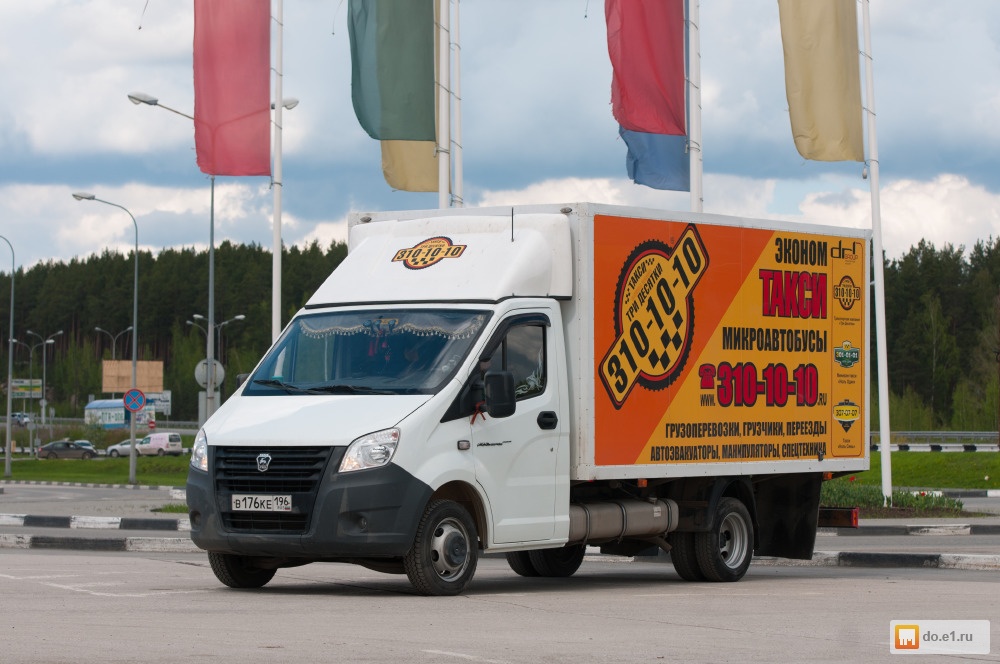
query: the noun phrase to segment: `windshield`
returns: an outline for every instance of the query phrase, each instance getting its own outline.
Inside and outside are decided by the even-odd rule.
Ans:
[[[379,310],[329,312],[300,316],[295,320],[249,380],[244,395],[303,394],[369,394],[434,393],[454,375],[490,317],[489,311],[389,309]]]

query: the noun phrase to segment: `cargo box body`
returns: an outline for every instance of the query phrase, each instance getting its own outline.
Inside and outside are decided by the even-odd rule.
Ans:
[[[868,231],[707,215],[580,203],[571,205],[372,214],[352,229],[352,248],[377,235],[402,246],[440,235],[471,253],[450,263],[455,275],[424,283],[389,281],[344,272],[330,292],[343,292],[344,284],[362,279],[382,284],[387,293],[356,289],[358,301],[380,301],[397,297],[450,300],[493,300],[517,296],[548,296],[562,303],[572,426],[570,475],[573,480],[856,471],[868,469],[868,301],[866,285],[870,266]],[[476,242],[473,235],[490,233],[493,242]],[[322,290],[312,300],[325,302]]]

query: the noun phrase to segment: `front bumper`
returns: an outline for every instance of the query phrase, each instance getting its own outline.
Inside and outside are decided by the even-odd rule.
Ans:
[[[317,472],[315,480],[308,487],[299,483],[239,484],[226,477],[224,453],[209,447],[209,472],[190,469],[187,483],[187,499],[190,515],[192,541],[204,550],[242,555],[305,559],[309,560],[396,557],[404,555],[411,547],[421,514],[432,493],[431,488],[391,462],[385,467],[340,474],[336,472],[345,448],[333,448]],[[287,494],[292,495],[292,513],[232,512],[233,493]],[[266,451],[277,461],[295,449],[273,448]],[[258,448],[226,448],[229,452],[258,454]],[[253,477],[254,470],[245,470],[247,477]]]

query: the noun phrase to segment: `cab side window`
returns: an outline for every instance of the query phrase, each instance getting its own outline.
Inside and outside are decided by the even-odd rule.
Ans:
[[[513,374],[517,400],[527,399],[544,392],[547,380],[546,361],[546,328],[541,325],[521,325],[510,328],[502,343],[491,359],[490,370],[507,370]]]

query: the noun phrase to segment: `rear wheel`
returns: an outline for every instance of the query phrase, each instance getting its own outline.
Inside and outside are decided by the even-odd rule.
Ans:
[[[556,549],[548,549],[529,551],[529,557],[532,565],[537,571],[539,576],[546,577],[568,577],[573,575],[580,567],[584,559],[586,546],[582,544],[569,545]]]
[[[477,567],[478,547],[478,537],[475,524],[467,511],[457,502],[446,500],[435,500],[429,504],[418,525],[414,544],[404,557],[404,568],[411,583],[421,593],[427,595],[456,595],[462,592],[471,581]]]
[[[676,572],[683,579],[687,581],[705,581],[705,576],[699,568],[695,552],[695,542],[694,533],[686,532],[674,532],[669,535],[668,540],[671,546],[670,557]]]
[[[52,452],[48,453],[48,454],[46,458],[49,459],[57,459],[58,457],[56,453]]]
[[[157,451],[157,456],[161,456],[161,457],[165,455],[165,452],[162,448]]]
[[[511,552],[506,554],[506,559],[511,569],[516,573],[524,577],[538,577],[539,573],[532,564],[530,557],[530,552],[526,551]]]
[[[717,507],[712,530],[705,533],[697,533],[695,540],[695,549],[698,566],[708,581],[736,582],[744,576],[751,562],[753,549],[753,527],[749,512],[742,502],[734,498],[726,497],[720,500]]]
[[[267,584],[276,573],[276,569],[262,568],[254,563],[253,557],[241,556],[230,554],[214,552],[209,552],[208,556],[211,567],[218,580],[228,587],[241,589],[246,588],[259,588]]]

